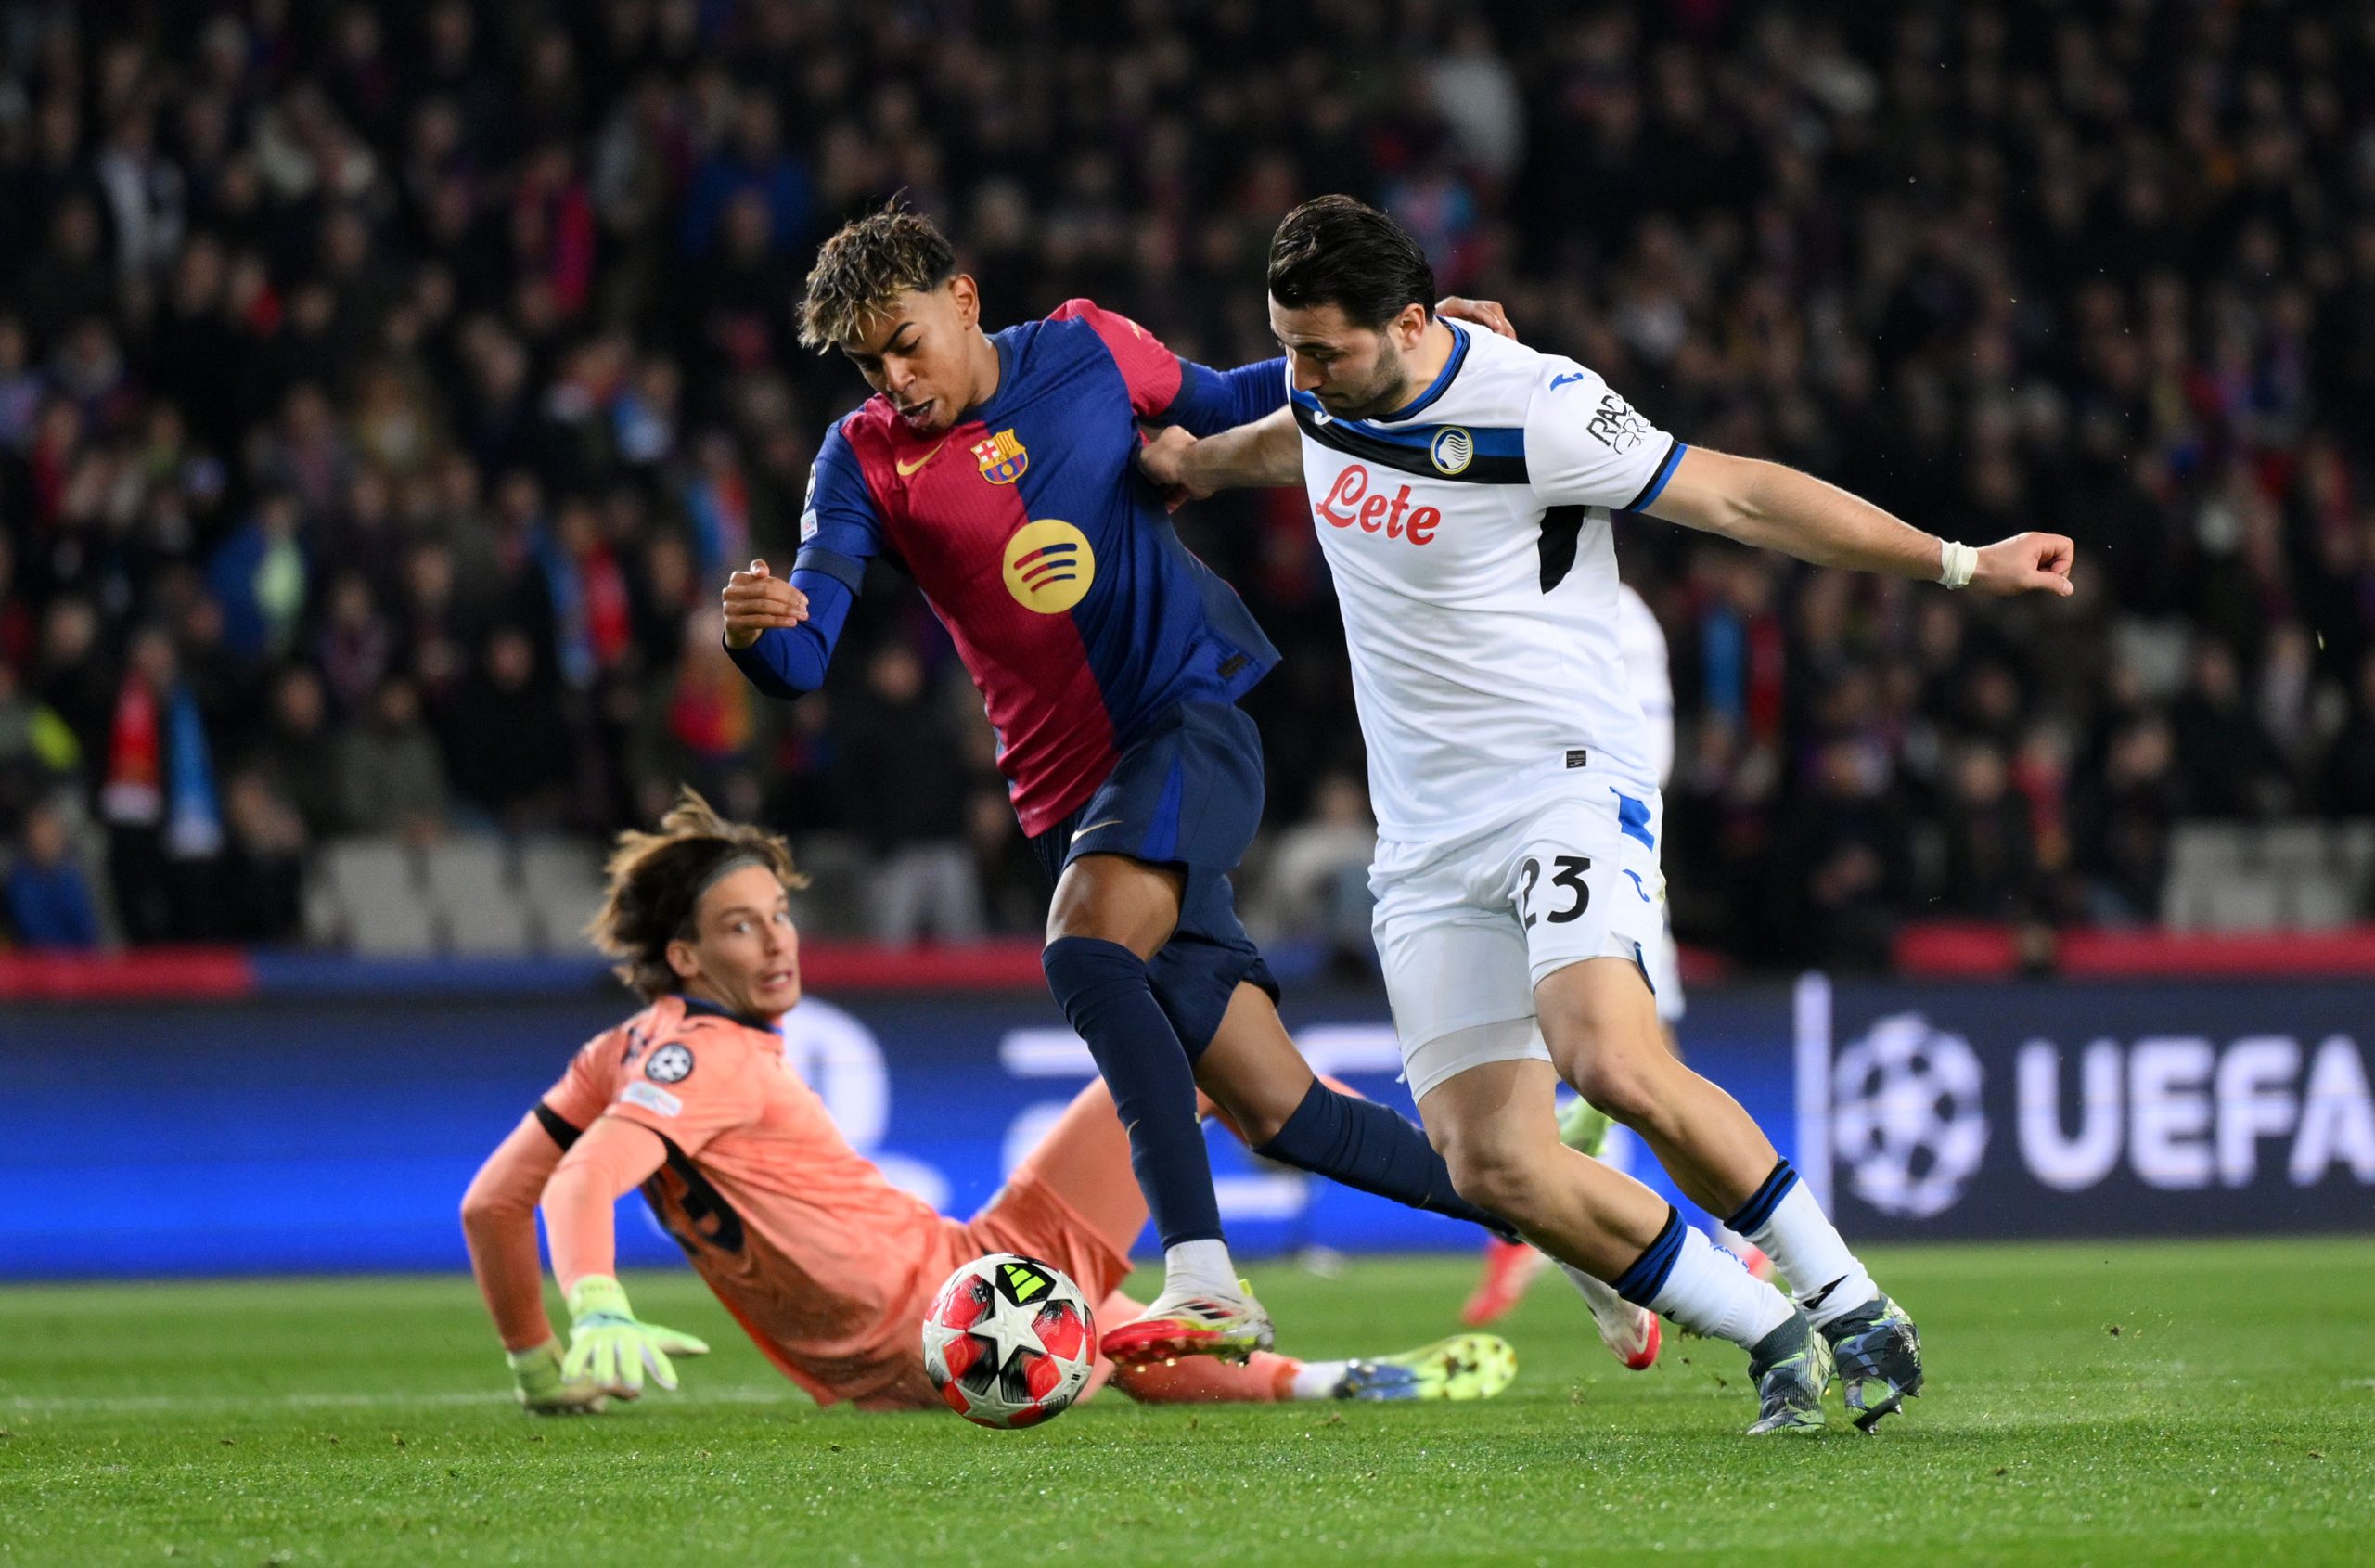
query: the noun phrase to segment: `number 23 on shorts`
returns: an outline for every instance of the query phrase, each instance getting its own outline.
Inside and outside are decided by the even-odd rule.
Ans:
[[[1593,864],[1588,856],[1560,855],[1549,861],[1549,887],[1544,890],[1547,911],[1536,907],[1534,896],[1545,872],[1545,863],[1538,857],[1527,857],[1521,866],[1522,883],[1519,898],[1525,928],[1533,928],[1540,918],[1551,924],[1562,924],[1579,918],[1590,906],[1590,888],[1584,879]],[[1568,896],[1561,902],[1561,889]]]

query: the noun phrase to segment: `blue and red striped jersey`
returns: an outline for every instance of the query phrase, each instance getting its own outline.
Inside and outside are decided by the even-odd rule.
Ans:
[[[867,559],[890,556],[913,576],[949,631],[997,731],[999,765],[1025,832],[1041,833],[1089,797],[1138,731],[1182,700],[1235,700],[1274,666],[1278,656],[1233,590],[1180,544],[1161,496],[1136,470],[1139,419],[1179,423],[1200,434],[1233,427],[1284,405],[1284,366],[1277,360],[1223,374],[1183,362],[1135,322],[1078,299],[1046,317],[992,335],[1001,362],[998,391],[946,432],[916,433],[879,394],[836,423],[822,444],[812,476],[794,580],[811,591],[812,623],[794,631],[769,631],[735,660],[762,689],[788,696],[815,686],[847,609],[831,584],[855,594]]]

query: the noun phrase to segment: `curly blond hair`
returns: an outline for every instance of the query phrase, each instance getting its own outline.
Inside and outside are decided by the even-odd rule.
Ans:
[[[870,322],[881,317],[903,292],[936,289],[956,275],[953,245],[931,221],[894,198],[880,210],[848,223],[823,243],[805,282],[805,294],[799,311],[800,344],[820,353],[858,339]]]
[[[796,869],[786,840],[762,828],[726,821],[693,789],[685,786],[655,831],[627,830],[619,834],[605,868],[608,883],[604,903],[584,929],[596,948],[613,960],[613,973],[648,1000],[675,992],[681,984],[666,957],[670,943],[690,937],[700,894],[738,861],[766,866],[788,890],[805,888],[808,880]]]

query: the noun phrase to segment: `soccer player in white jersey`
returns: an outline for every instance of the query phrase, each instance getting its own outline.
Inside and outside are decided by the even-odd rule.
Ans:
[[[1500,1215],[1571,1270],[1689,1330],[1747,1349],[1761,1404],[1754,1433],[1817,1428],[1835,1362],[1851,1416],[1867,1431],[1922,1386],[1914,1323],[1876,1285],[1771,1142],[1732,1098],[1677,1060],[1662,1043],[1644,959],[1661,934],[1658,776],[1618,651],[1611,513],[1640,512],[1813,561],[2004,593],[2069,592],[2070,540],[2027,533],[1977,550],[1925,533],[1869,504],[1782,466],[1688,447],[1652,425],[1587,367],[1433,317],[1432,273],[1418,243],[1387,217],[1348,198],[1329,196],[1289,213],[1274,238],[1268,265],[1270,323],[1287,353],[1290,406],[1255,423],[1203,440],[1163,431],[1143,456],[1149,478],[1200,495],[1230,485],[1303,483],[1340,595],[1379,825],[1374,928],[1414,1098],[1462,1193]],[[1560,1143],[1552,1102],[1560,1078],[1640,1136],[1688,1196],[1769,1253],[1799,1294],[1795,1303],[1724,1255],[1644,1185]]]
[[[1675,751],[1672,688],[1667,641],[1652,610],[1630,584],[1619,583],[1616,639],[1628,687],[1642,711],[1648,756],[1662,790],[1672,774]],[[1462,1320],[1470,1327],[1489,1326],[1516,1306],[1547,1259],[1527,1242],[1487,1239],[1479,1279],[1462,1310]],[[1630,1369],[1643,1370],[1656,1362],[1660,1343],[1654,1315],[1587,1289],[1607,1347]],[[1680,1056],[1676,1029],[1686,1009],[1669,910],[1658,942],[1646,948],[1642,958],[1666,1045]],[[1611,1120],[1578,1097],[1567,1105],[1560,1118],[1561,1142],[1595,1158],[1602,1157]],[[1771,1261],[1752,1242],[1718,1224],[1715,1237],[1759,1279],[1771,1278]]]

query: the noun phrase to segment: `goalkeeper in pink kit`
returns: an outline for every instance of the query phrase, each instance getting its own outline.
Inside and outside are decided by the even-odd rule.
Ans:
[[[989,1204],[967,1222],[946,1217],[892,1184],[843,1139],[821,1099],[783,1064],[776,1023],[801,997],[797,939],[786,894],[801,883],[780,838],[723,820],[689,790],[654,833],[624,833],[610,862],[609,895],[590,932],[648,1006],[587,1044],[480,1170],[461,1205],[474,1273],[504,1345],[522,1406],[536,1413],[592,1412],[651,1382],[676,1387],[672,1357],[706,1352],[699,1339],[636,1319],[615,1276],[614,1202],[637,1189],[706,1283],[774,1365],[819,1401],[875,1409],[934,1408],[940,1402],[923,1369],[920,1323],[933,1292],[957,1266],[993,1252],[1017,1252],[1052,1263],[1077,1281],[1102,1326],[1127,1323],[1144,1309],[1119,1291],[1148,1208],[1131,1175],[1129,1142],[1101,1083],[1085,1090]],[[1100,1361],[1091,1391],[1110,1378],[1136,1400],[1263,1402],[1303,1398],[1479,1398],[1499,1392],[1514,1372],[1509,1347],[1493,1336],[1468,1334],[1406,1355],[1316,1363],[1261,1352],[1242,1366],[1206,1357],[1119,1369]],[[546,1318],[536,1227],[539,1207],[573,1323],[566,1350]]]

